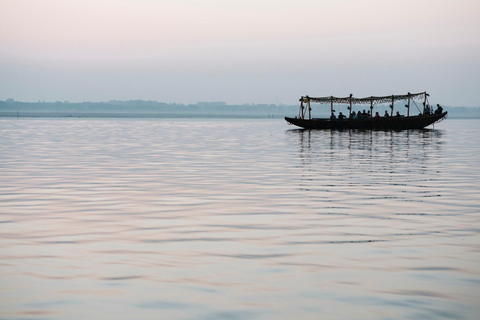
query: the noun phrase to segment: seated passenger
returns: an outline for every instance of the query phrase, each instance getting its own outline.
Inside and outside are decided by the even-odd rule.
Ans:
[[[384,117],[389,117],[388,111],[385,111]]]
[[[443,108],[438,104],[437,103],[437,108],[435,112],[435,114],[441,114],[443,112]]]
[[[425,110],[425,114],[427,115],[431,114],[431,110],[429,105],[426,105]]]
[[[336,118],[334,113],[332,112],[330,119],[331,120],[335,120]]]
[[[338,119],[342,120],[346,117],[341,113],[343,112],[340,112],[338,118]]]
[[[395,117],[402,117],[399,112],[400,111],[397,111]]]
[[[370,115],[366,112],[365,108],[362,113],[362,117],[364,118],[368,118],[369,116]]]
[[[376,112],[375,117],[375,118],[379,118],[380,116],[378,112]]]
[[[357,115],[356,115],[355,111],[353,111],[350,116],[350,118],[355,119],[357,119]]]

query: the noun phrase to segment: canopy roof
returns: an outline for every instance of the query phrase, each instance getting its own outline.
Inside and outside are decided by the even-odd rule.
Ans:
[[[426,94],[428,96],[427,92],[423,92],[419,93],[415,93],[413,94],[409,93],[402,95],[378,96],[373,96],[361,98],[356,98],[351,95],[347,97],[335,97],[331,96],[327,97],[316,97],[302,96],[300,100],[305,102],[309,101],[315,103],[328,104],[332,103],[339,104],[366,104],[373,105],[385,103],[390,103],[393,101],[397,101],[402,100],[424,98]]]

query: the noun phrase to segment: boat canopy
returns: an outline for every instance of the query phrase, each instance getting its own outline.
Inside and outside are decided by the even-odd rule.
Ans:
[[[310,102],[324,104],[366,104],[373,105],[387,103],[391,103],[395,101],[411,99],[416,99],[425,98],[429,95],[425,92],[419,93],[409,93],[402,95],[378,96],[373,96],[361,98],[356,98],[351,95],[347,97],[336,97],[332,96],[324,97],[316,97],[302,96],[300,101],[305,102]]]

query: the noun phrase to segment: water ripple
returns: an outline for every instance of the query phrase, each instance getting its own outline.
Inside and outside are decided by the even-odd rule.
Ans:
[[[480,127],[477,120],[450,120],[440,123],[439,129],[398,132],[324,131],[292,130],[281,120],[137,119],[0,119],[0,295],[0,319],[89,319],[226,319],[356,318],[381,319],[474,319],[480,312],[477,301],[480,294],[480,199],[477,194],[480,189]]]

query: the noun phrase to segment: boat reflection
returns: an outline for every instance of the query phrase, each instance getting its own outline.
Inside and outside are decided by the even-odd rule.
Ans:
[[[381,184],[397,184],[406,185],[413,181],[421,181],[425,182],[438,176],[438,169],[442,160],[442,143],[444,131],[440,130],[375,131],[339,130],[287,130],[286,136],[290,145],[296,147],[294,151],[298,150],[297,156],[302,172],[302,181],[316,181],[316,183],[327,183],[331,186],[337,186],[347,184],[370,186]]]

